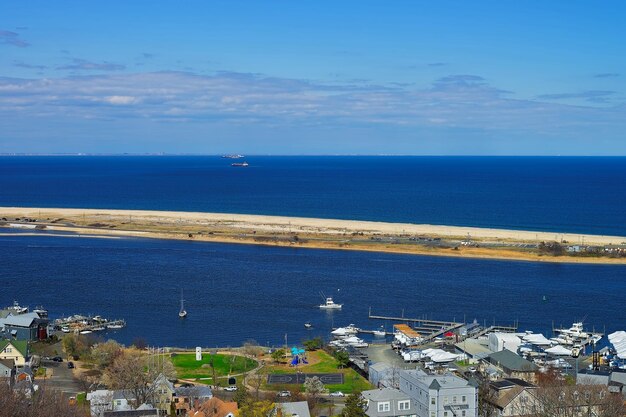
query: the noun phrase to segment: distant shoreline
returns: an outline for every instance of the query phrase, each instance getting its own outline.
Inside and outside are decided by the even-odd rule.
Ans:
[[[6,228],[17,218],[37,219],[27,225],[32,228],[38,225],[46,230],[72,232],[90,235],[123,236],[168,239],[190,240],[310,248],[354,250],[425,255],[547,262],[619,264],[626,264],[626,258],[613,258],[605,256],[548,256],[532,250],[539,242],[559,241],[566,245],[586,245],[601,246],[626,244],[626,237],[597,235],[437,225],[276,216],[216,213],[134,210],[11,207],[0,207],[0,219],[4,217],[8,221],[0,223]]]

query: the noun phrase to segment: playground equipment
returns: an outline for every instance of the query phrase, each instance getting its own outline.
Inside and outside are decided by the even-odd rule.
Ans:
[[[304,349],[300,349],[294,346],[291,350],[292,359],[290,365],[293,366],[297,366],[300,364],[308,364],[308,362],[306,358],[306,352]]]

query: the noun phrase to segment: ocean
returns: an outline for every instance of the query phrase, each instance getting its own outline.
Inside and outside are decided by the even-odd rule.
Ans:
[[[382,323],[368,319],[369,307],[373,314],[472,322],[475,318],[482,324],[510,325],[517,321],[521,329],[551,333],[552,325],[569,327],[573,321],[584,320],[586,327],[601,331],[626,330],[626,311],[624,304],[626,266],[538,263],[437,257],[361,252],[126,238],[108,239],[78,237],[26,236],[10,236],[0,231],[0,305],[10,304],[14,299],[31,306],[43,303],[53,317],[82,313],[127,320],[127,329],[104,335],[129,344],[138,336],[153,345],[191,347],[238,346],[250,338],[266,346],[284,343],[286,334],[291,345],[313,336],[327,337],[332,327],[353,323],[367,329],[377,329]],[[342,311],[322,311],[317,306],[322,302],[320,291],[344,304]],[[178,319],[179,301],[182,288],[189,316],[184,320]],[[313,324],[313,330],[304,329],[305,321]]]
[[[581,319],[589,329],[609,332],[626,328],[626,266],[559,264],[453,258],[128,238],[55,237],[46,232],[13,236],[0,228],[0,305],[9,305],[14,299],[32,307],[42,303],[54,317],[79,313],[126,319],[126,329],[103,335],[130,344],[137,336],[156,346],[236,346],[252,338],[262,345],[294,344],[317,335],[327,337],[331,327],[352,324],[374,330],[384,323],[368,320],[368,313],[417,317],[507,325],[517,321],[521,330],[541,331],[550,336],[551,326],[568,326]],[[626,158],[249,157],[247,169],[230,167],[232,161],[216,157],[0,157],[0,206],[92,207],[249,213],[443,224],[625,235]],[[333,296],[345,308],[331,312],[319,310],[320,292]],[[181,288],[185,295],[188,318],[182,321],[177,316]],[[304,322],[312,322],[313,330],[305,330]]]
[[[0,206],[103,208],[222,212],[454,225],[626,236],[626,158],[622,157],[341,157],[245,157],[250,167],[238,168],[229,166],[233,160],[212,156],[41,156],[37,157],[0,157]]]

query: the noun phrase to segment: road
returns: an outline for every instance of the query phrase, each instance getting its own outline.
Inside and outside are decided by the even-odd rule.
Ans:
[[[52,376],[45,378],[37,377],[35,383],[50,389],[54,389],[62,392],[69,396],[73,396],[82,391],[79,383],[73,376],[72,370],[67,368],[67,362],[65,361],[61,363],[55,362],[48,360],[42,360],[42,365],[52,371]]]

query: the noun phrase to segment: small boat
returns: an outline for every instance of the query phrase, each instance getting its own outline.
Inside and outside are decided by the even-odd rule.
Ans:
[[[32,311],[37,314],[38,314],[40,318],[47,318],[48,316],[48,310],[42,307],[43,306],[38,306]]]
[[[119,324],[111,324],[107,325],[107,328],[110,329],[120,329],[124,327],[123,325]]]
[[[244,161],[245,162],[239,163],[232,163],[231,166],[236,167],[248,167],[249,165],[248,163]]]
[[[92,328],[93,331],[103,331],[107,328],[100,326]]]
[[[304,327],[308,329],[312,328],[313,326],[310,322],[306,322],[305,324],[304,322]]]
[[[81,333],[79,334],[83,334],[83,335],[87,334],[91,334],[93,332],[90,330],[84,330],[79,332]]]
[[[342,304],[338,304],[334,302],[332,297],[326,297],[324,304],[319,305],[319,308],[324,309],[340,309],[342,308]]]
[[[359,333],[362,330],[353,324],[350,324],[344,328],[347,334],[355,335]]]
[[[64,333],[69,333],[70,331],[69,327],[62,327],[61,330]]]
[[[237,154],[231,154],[227,155],[223,155],[222,158],[231,159],[239,159],[244,157],[243,155]]]
[[[386,332],[383,326],[382,326],[378,329],[373,331],[373,335],[378,337],[382,337],[386,336]]]
[[[179,318],[186,318],[187,314],[187,312],[184,307],[183,291],[181,288],[181,305],[179,313]]]

